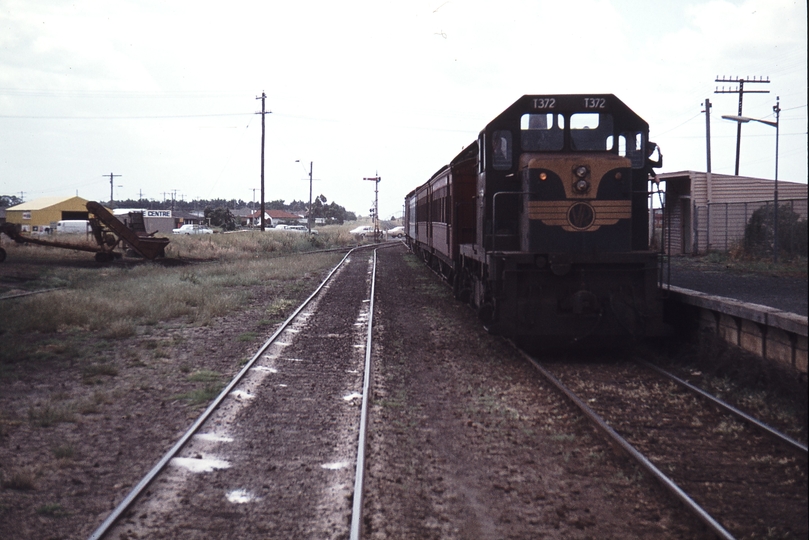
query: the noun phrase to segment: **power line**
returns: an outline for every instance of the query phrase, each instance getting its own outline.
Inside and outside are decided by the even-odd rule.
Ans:
[[[33,119],[56,120],[109,120],[132,119],[168,119],[185,118],[218,117],[246,116],[252,113],[222,113],[218,114],[200,114],[182,115],[126,116],[44,116],[22,115],[0,115],[0,118],[19,119]]]

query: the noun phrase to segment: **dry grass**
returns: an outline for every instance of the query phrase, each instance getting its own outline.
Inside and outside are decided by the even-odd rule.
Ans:
[[[203,238],[180,236],[171,238],[174,251],[167,254],[169,258],[184,254],[198,262],[173,264],[160,263],[114,264],[101,268],[92,263],[68,264],[72,260],[88,259],[88,254],[48,248],[21,247],[17,253],[9,253],[10,258],[25,256],[34,259],[32,269],[41,273],[32,280],[66,285],[62,290],[5,301],[0,313],[0,326],[4,331],[5,346],[0,349],[0,364],[17,363],[17,358],[31,357],[32,353],[24,351],[24,335],[32,333],[62,335],[58,341],[68,348],[70,341],[65,336],[90,332],[106,339],[128,338],[144,333],[143,328],[167,322],[202,326],[237,309],[248,300],[248,287],[272,282],[296,290],[301,279],[319,279],[321,270],[337,261],[342,255],[338,253],[310,253],[313,247],[307,236],[297,233],[250,232],[244,233],[209,235]],[[340,228],[318,234],[317,242],[330,245],[347,243],[350,236]],[[70,357],[55,350],[45,350],[38,360],[50,356]]]
[[[22,491],[32,490],[36,488],[36,475],[32,468],[25,468],[23,469],[13,470],[7,478],[3,477],[0,485],[4,488]]]
[[[47,403],[38,407],[31,407],[28,412],[29,421],[36,426],[41,427],[49,427],[56,424],[64,422],[74,422],[76,418],[76,408],[74,404],[70,403]]]
[[[301,292],[314,287],[326,271],[345,255],[341,252],[315,252],[306,234],[259,232],[172,238],[172,244],[184,254],[181,261],[175,251],[162,261],[150,262],[125,258],[108,265],[98,265],[89,253],[3,243],[9,257],[0,268],[0,283],[13,283],[17,276],[23,276],[28,290],[51,288],[55,282],[64,287],[60,290],[1,301],[0,312],[0,341],[0,383],[37,373],[49,364],[60,364],[79,376],[79,381],[96,392],[95,397],[56,400],[48,398],[28,404],[22,411],[22,420],[41,429],[80,420],[82,416],[104,411],[110,388],[123,383],[119,373],[123,366],[160,364],[173,356],[179,331],[169,339],[151,338],[155,332],[163,336],[163,330],[211,326],[222,317],[246,307],[257,290],[271,291],[273,299],[264,320],[255,322],[262,327],[282,319]],[[215,397],[221,389],[220,378],[208,376],[208,380],[191,380],[200,387],[177,397],[195,407]],[[347,226],[319,233],[317,243],[341,244],[350,243]],[[139,340],[122,358],[107,358],[113,341]],[[253,340],[258,335],[253,328],[246,328],[240,340]],[[8,421],[0,424],[0,436],[7,431]],[[107,394],[98,393],[95,388],[106,388]]]

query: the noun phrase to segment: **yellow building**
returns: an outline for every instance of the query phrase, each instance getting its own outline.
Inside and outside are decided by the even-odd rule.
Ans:
[[[19,225],[22,232],[41,232],[47,227],[54,230],[57,222],[63,220],[86,220],[90,217],[86,206],[87,200],[77,197],[46,197],[22,203],[6,209],[6,222]]]

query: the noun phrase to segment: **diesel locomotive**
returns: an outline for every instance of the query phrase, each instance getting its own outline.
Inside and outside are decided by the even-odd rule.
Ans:
[[[525,95],[491,121],[476,139],[422,185],[410,192],[405,199],[406,240],[411,250],[452,284],[455,297],[472,305],[488,330],[513,338],[565,343],[600,343],[667,334],[667,327],[663,320],[663,301],[659,280],[659,254],[649,248],[649,183],[663,159],[658,146],[648,140],[648,124],[613,95]]]

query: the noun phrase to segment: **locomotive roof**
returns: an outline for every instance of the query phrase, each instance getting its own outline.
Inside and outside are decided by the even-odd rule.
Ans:
[[[599,112],[612,114],[616,121],[626,129],[648,131],[648,123],[639,116],[613,94],[531,94],[523,96],[489,122],[481,132],[489,131],[505,124],[514,123],[518,125],[522,116],[527,113],[548,113]],[[410,197],[425,185],[444,172],[452,165],[456,165],[466,159],[473,158],[478,152],[476,139],[452,159],[450,164],[443,166],[424,184],[411,191],[406,198]]]
[[[494,124],[499,125],[505,122],[514,121],[519,122],[520,117],[524,114],[532,112],[536,113],[603,112],[610,113],[622,124],[633,129],[639,129],[648,130],[648,124],[617,97],[612,94],[546,94],[538,95],[532,94],[523,96],[516,101],[491,121],[484,129],[488,130]]]

